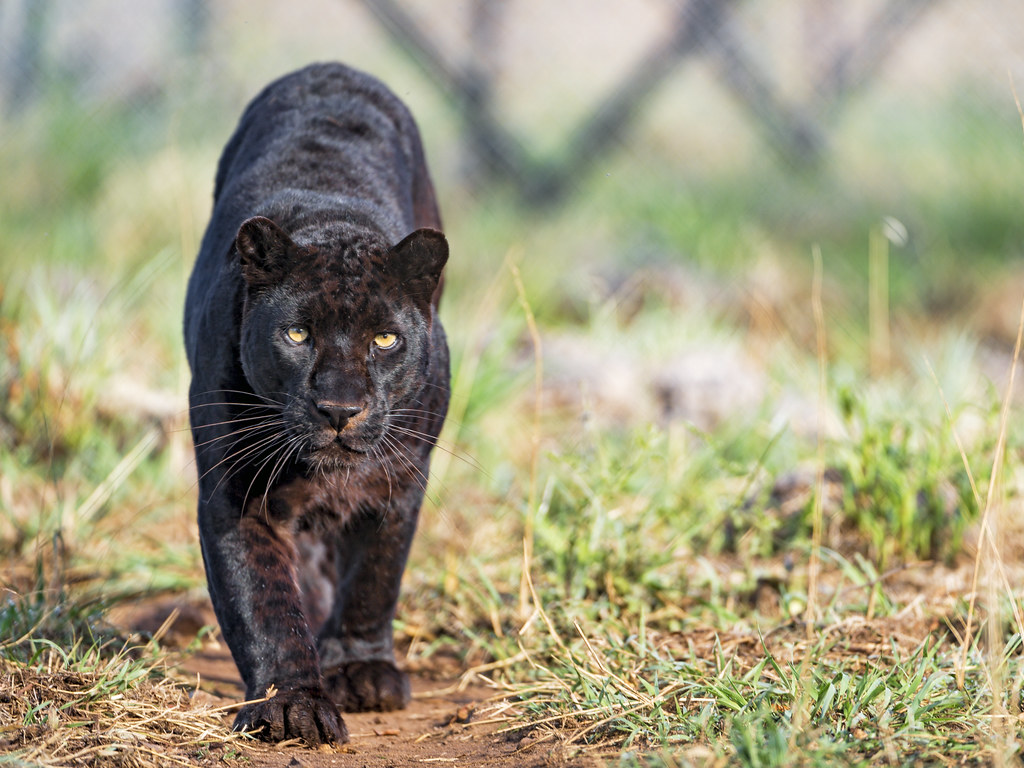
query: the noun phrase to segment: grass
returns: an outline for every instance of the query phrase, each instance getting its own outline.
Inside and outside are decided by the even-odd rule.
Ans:
[[[0,627],[15,631],[0,648],[0,685],[3,719],[0,741],[0,763],[27,765],[156,765],[160,764],[211,765],[240,754],[237,735],[226,733],[219,709],[201,701],[167,674],[168,657],[156,640],[136,648],[112,637],[97,638],[99,619],[65,596],[44,607],[36,594],[21,600],[9,600],[0,614]],[[23,635],[18,633],[26,623],[32,624]]]
[[[982,123],[986,141],[925,137],[905,161],[923,172],[888,190],[872,172],[840,172],[872,147],[893,161],[892,136],[840,137],[837,169],[816,178],[791,178],[761,162],[682,183],[663,160],[637,152],[612,159],[565,210],[526,220],[502,189],[463,198],[459,189],[444,190],[453,249],[444,312],[453,346],[453,404],[396,626],[416,664],[454,654],[470,679],[483,680],[508,697],[494,712],[525,751],[596,755],[610,765],[1008,764],[1018,758],[1022,680],[1019,589],[1021,442],[1016,403],[1003,389],[1014,360],[1004,318],[979,319],[978,306],[1000,313],[994,288],[1020,277],[1012,259],[1021,231],[1006,172],[990,156],[996,146],[1019,154],[1019,137]],[[227,733],[223,712],[196,699],[175,671],[176,652],[111,626],[110,610],[141,595],[203,591],[194,517],[194,475],[184,417],[186,376],[178,333],[184,282],[207,211],[207,194],[220,139],[186,122],[165,132],[142,111],[115,106],[84,113],[58,97],[9,125],[0,155],[11,180],[0,193],[5,255],[0,270],[0,564],[0,760],[38,764],[160,764],[159,754],[190,765],[243,760],[248,745]],[[911,244],[879,240],[883,211],[908,221]],[[954,196],[937,183],[953,165],[974,169]],[[812,292],[812,242],[823,254],[822,290]],[[953,158],[938,169],[923,165],[929,155]],[[919,137],[920,121],[897,131]]]

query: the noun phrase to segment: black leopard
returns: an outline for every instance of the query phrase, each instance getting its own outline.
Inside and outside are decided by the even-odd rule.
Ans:
[[[184,330],[191,373],[190,418],[198,471],[198,522],[209,592],[224,636],[245,683],[247,699],[271,698],[241,707],[234,725],[271,741],[299,737],[310,745],[348,740],[339,710],[389,710],[406,706],[410,693],[408,678],[393,662],[392,623],[401,579],[423,499],[431,453],[448,409],[449,353],[437,311],[448,250],[417,127],[404,104],[376,79],[339,64],[316,64],[274,81],[248,105],[220,160],[216,176],[213,209],[188,286]]]

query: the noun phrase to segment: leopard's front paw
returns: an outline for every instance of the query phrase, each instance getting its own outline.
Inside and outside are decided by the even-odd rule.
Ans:
[[[283,689],[265,701],[246,705],[239,711],[232,728],[237,731],[258,731],[252,734],[265,741],[280,741],[293,738],[302,738],[311,748],[326,743],[346,743],[349,739],[347,729],[337,707],[323,691],[317,688]]]
[[[410,700],[410,685],[408,677],[391,662],[373,660],[347,662],[331,670],[325,676],[325,687],[333,701],[344,711],[387,711],[404,708]]]

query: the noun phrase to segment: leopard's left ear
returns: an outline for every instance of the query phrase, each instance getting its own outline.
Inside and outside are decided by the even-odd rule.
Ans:
[[[256,216],[246,220],[241,224],[235,239],[233,253],[238,255],[242,273],[250,289],[261,290],[280,282],[287,274],[290,260],[289,255],[295,248],[295,244],[287,233],[271,219],[261,216]]]
[[[442,270],[447,262],[449,250],[446,238],[440,231],[429,228],[421,228],[411,233],[390,250],[387,266],[388,272],[399,280],[403,293],[426,303],[432,299],[441,279]]]

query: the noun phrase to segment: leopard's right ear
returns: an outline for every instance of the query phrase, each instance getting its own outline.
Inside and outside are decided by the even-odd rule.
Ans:
[[[279,282],[286,274],[289,262],[288,255],[296,246],[287,233],[271,220],[260,215],[248,219],[242,223],[235,238],[234,251],[238,255],[244,278],[250,287],[265,287]]]

